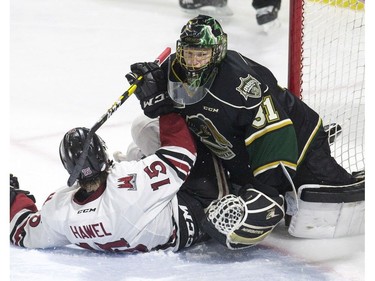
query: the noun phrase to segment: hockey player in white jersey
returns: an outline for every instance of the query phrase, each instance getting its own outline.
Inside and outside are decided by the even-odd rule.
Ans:
[[[90,145],[88,157],[77,181],[72,187],[65,186],[50,195],[39,211],[30,195],[17,189],[17,178],[11,176],[11,214],[11,242],[16,245],[31,248],[46,248],[74,244],[83,248],[116,252],[149,251],[155,249],[167,249],[176,250],[193,244],[198,236],[194,228],[193,219],[187,206],[180,202],[176,194],[190,172],[196,158],[196,150],[194,142],[182,118],[174,113],[160,116],[161,147],[152,155],[139,161],[113,163],[108,157],[104,141],[98,135],[94,136]],[[70,174],[82,150],[82,146],[89,130],[82,128],[75,128],[66,133],[60,145],[60,155],[64,166]],[[179,217],[179,211],[184,214]]]
[[[35,199],[29,192],[20,189],[17,177],[10,175],[10,241],[15,245],[30,248],[48,248],[73,244],[86,249],[114,252],[145,252],[158,249],[168,249],[174,251],[187,247],[199,241],[200,237],[198,223],[204,215],[202,206],[186,194],[177,194],[181,186],[187,178],[196,160],[196,147],[195,142],[183,118],[177,114],[172,112],[173,108],[155,102],[151,109],[159,116],[160,134],[160,148],[153,154],[138,161],[115,163],[108,157],[104,141],[95,133],[90,143],[87,157],[76,182],[71,186],[65,186],[52,193],[46,200],[39,211],[35,203]],[[66,132],[60,144],[60,157],[65,169],[71,174],[81,154],[89,129],[79,127]],[[153,81],[153,75],[158,76],[158,72],[144,75],[147,82],[138,86],[143,90],[135,92],[139,99],[167,90],[163,83]]]

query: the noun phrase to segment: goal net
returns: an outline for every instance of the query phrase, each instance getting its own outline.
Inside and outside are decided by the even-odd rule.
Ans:
[[[332,154],[341,165],[350,172],[364,169],[364,160],[365,96],[365,7],[364,0],[291,0],[290,11],[289,68],[288,88],[295,94],[300,96],[302,100],[321,115],[324,125],[339,124],[342,131],[331,145]],[[333,134],[337,130],[331,130]]]

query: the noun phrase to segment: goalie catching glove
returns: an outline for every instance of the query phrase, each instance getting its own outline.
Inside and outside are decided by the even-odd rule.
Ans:
[[[174,111],[173,102],[169,96],[167,90],[167,80],[164,73],[160,67],[157,63],[153,62],[148,63],[144,62],[145,63],[136,63],[131,66],[131,70],[133,75],[127,75],[126,77],[130,84],[133,84],[139,75],[144,77],[140,82],[135,91],[135,94],[140,101],[141,107],[143,110],[145,115],[151,118],[155,118],[161,115],[169,113]]]
[[[256,245],[264,239],[284,217],[283,200],[282,196],[272,198],[255,189],[249,185],[246,185],[239,197],[230,193],[219,200],[212,202],[208,208],[202,226],[205,232],[230,249],[241,249]]]

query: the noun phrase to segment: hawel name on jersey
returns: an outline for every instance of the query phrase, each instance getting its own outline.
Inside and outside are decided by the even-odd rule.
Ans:
[[[99,223],[96,223],[87,225],[75,226],[69,226],[72,233],[76,238],[81,239],[87,239],[99,237],[110,236],[113,234],[109,232],[104,228],[104,226],[102,222]]]

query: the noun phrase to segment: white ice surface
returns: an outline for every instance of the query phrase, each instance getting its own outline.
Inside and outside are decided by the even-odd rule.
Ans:
[[[174,48],[181,28],[191,16],[181,11],[176,0],[11,0],[6,8],[10,8],[9,19],[10,33],[5,32],[5,37],[10,36],[10,72],[2,77],[10,81],[9,88],[5,82],[5,92],[10,92],[9,99],[10,108],[2,110],[2,120],[9,120],[10,144],[3,160],[6,180],[1,183],[6,187],[8,170],[18,176],[22,187],[31,191],[36,197],[39,208],[50,192],[65,184],[68,177],[60,162],[58,151],[59,142],[66,131],[77,126],[91,127],[129,86],[124,76],[129,70],[130,64],[140,61],[151,61],[167,46]],[[9,274],[6,261],[2,280],[43,280],[125,280],[129,281],[150,280],[249,280],[296,281],[311,280],[360,281],[365,279],[365,236],[330,240],[307,240],[290,237],[282,224],[261,246],[243,251],[230,251],[213,242],[197,246],[180,253],[157,252],[125,256],[93,253],[72,247],[46,250],[28,250],[9,246],[7,228],[5,224],[2,238],[5,260],[9,252]],[[256,24],[254,11],[249,0],[232,0],[228,1],[235,15],[220,22],[228,35],[230,49],[234,49],[270,68],[283,86],[287,85],[287,63],[288,1],[283,1],[279,17],[283,26],[267,35]],[[129,126],[134,116],[141,113],[137,98],[131,97],[103,126],[98,132],[112,151],[125,150],[130,141]],[[8,196],[6,192],[1,206],[6,206]],[[2,95],[6,105],[8,96]]]

